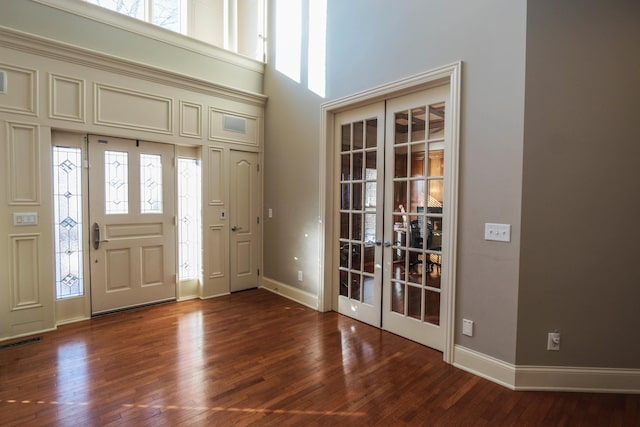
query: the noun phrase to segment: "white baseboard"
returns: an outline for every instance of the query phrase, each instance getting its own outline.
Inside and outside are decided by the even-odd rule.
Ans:
[[[308,292],[266,277],[262,277],[261,286],[259,287],[265,289],[284,297],[299,303],[315,310],[318,310],[318,296]]]
[[[453,365],[461,369],[504,386],[511,389],[515,389],[516,366],[476,351],[455,344],[454,349]]]
[[[591,368],[571,367],[525,366],[518,366],[516,374],[516,390],[531,390],[592,392],[605,393],[617,393],[640,394],[640,369]]]
[[[640,394],[640,369],[591,368],[587,367],[518,366],[514,365],[461,346],[456,345],[454,349],[454,366],[514,390],[521,391],[557,391],[580,392],[616,393]]]

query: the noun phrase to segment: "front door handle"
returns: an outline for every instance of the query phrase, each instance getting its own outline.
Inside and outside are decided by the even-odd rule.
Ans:
[[[100,235],[100,227],[97,222],[93,224],[92,229],[92,233],[93,247],[95,250],[99,249],[100,243],[108,242],[110,240],[101,240]]]
[[[238,226],[234,226],[236,225],[232,226],[231,230],[234,231],[234,232],[242,229],[242,227]]]

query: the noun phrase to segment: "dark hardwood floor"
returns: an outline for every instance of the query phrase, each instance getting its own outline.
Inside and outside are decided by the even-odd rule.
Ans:
[[[528,392],[514,392],[443,363],[441,353],[337,314],[317,312],[260,289],[204,301],[197,300],[133,310],[60,327],[57,331],[41,335],[43,340],[0,350],[0,426],[82,426],[105,425],[147,426],[180,425],[390,425],[501,426],[505,425],[640,426],[640,395]]]

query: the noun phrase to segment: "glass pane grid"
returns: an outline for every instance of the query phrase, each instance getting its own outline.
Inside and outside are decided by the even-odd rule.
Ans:
[[[83,218],[81,148],[53,147],[53,187],[54,209],[54,241],[56,276],[56,298],[61,299],[82,296],[84,292],[83,259],[84,254],[82,244]]]

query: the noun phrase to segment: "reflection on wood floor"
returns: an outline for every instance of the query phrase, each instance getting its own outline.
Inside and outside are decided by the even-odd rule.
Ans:
[[[448,426],[471,425],[622,425],[640,425],[640,395],[528,392],[516,392],[443,363],[441,353],[338,314],[317,312],[263,290],[252,290],[210,300],[194,300],[129,311],[60,327],[57,331],[42,334],[42,341],[0,349],[0,426],[67,425],[71,426],[248,425],[272,426],[291,425],[437,425]]]

